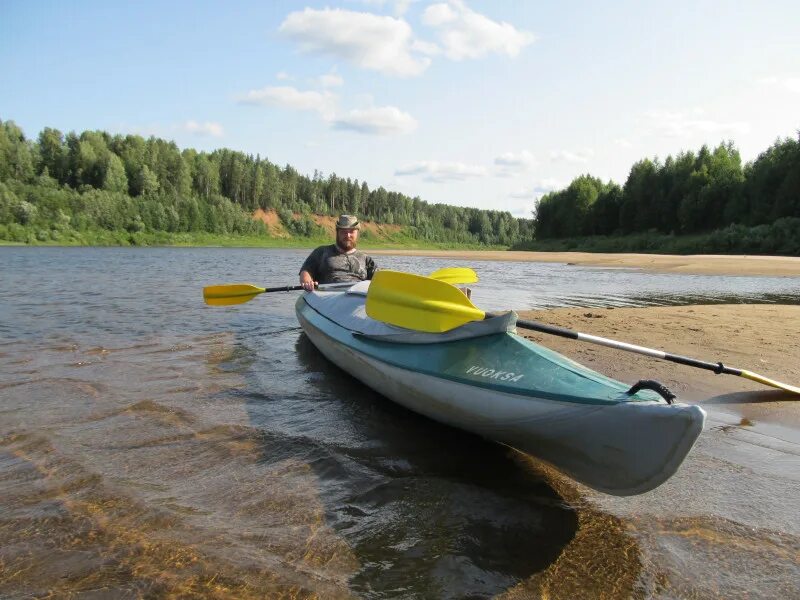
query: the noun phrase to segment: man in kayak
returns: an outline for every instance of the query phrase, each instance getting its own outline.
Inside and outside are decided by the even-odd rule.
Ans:
[[[299,273],[300,283],[307,291],[313,290],[316,284],[356,282],[372,278],[377,269],[373,259],[362,252],[356,249],[360,227],[357,217],[353,215],[341,214],[336,224],[336,244],[317,247],[308,257],[303,264]]]

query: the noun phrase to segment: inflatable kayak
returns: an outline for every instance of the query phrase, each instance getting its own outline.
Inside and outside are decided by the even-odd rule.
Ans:
[[[676,472],[704,427],[705,412],[697,406],[669,402],[653,390],[637,390],[591,370],[555,352],[515,334],[516,313],[509,312],[463,325],[445,333],[427,333],[394,326],[368,317],[364,308],[369,281],[345,291],[306,292],[296,303],[296,316],[309,339],[331,362],[376,391],[415,412],[523,451],[547,462],[582,484],[609,494],[625,496],[644,493],[660,485]]]

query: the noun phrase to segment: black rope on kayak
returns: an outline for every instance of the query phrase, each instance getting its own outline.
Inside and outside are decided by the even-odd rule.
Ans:
[[[632,395],[643,389],[646,389],[654,391],[658,393],[666,400],[667,404],[672,404],[676,397],[668,388],[659,382],[654,380],[640,380],[629,389],[627,393],[628,395]]]

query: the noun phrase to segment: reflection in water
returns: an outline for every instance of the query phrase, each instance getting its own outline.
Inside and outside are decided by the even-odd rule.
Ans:
[[[413,414],[368,389],[326,360],[302,334],[296,345],[297,355],[324,403],[350,425],[347,436],[325,446],[325,454],[313,465],[321,480],[321,497],[326,506],[326,520],[351,546],[360,566],[350,579],[353,591],[373,597],[393,597],[404,592],[419,597],[455,598],[491,596],[548,567],[575,533],[577,520],[574,512],[536,475],[521,468],[513,458],[516,452]]]
[[[583,297],[583,303],[577,302],[575,306],[597,307],[618,306],[642,307],[647,306],[673,306],[700,305],[729,304],[800,304],[800,297],[794,294],[779,294],[761,293],[736,295],[716,292],[706,293],[696,293],[692,294],[682,293],[634,294],[624,298],[606,298],[590,300]]]

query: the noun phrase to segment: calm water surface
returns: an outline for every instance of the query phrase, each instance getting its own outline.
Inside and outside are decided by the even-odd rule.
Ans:
[[[201,287],[213,283],[245,281],[263,285],[293,284],[306,251],[239,249],[0,248],[0,597],[138,598],[153,597],[487,598],[492,597],[772,597],[797,592],[800,525],[792,526],[792,508],[765,515],[755,509],[711,525],[674,509],[673,499],[691,500],[692,479],[644,496],[635,500],[605,499],[605,511],[585,502],[570,484],[519,453],[437,424],[395,406],[328,363],[298,329],[293,308],[296,293],[269,294],[241,306],[213,309],[202,304]],[[473,291],[473,302],[485,309],[674,304],[706,302],[800,302],[800,279],[663,275],[552,264],[460,261],[380,256],[380,266],[424,274],[445,266],[474,266],[483,280]],[[686,532],[701,528],[715,540],[701,550]],[[658,506],[661,517],[643,519],[651,506]],[[708,552],[737,558],[708,559]]]

